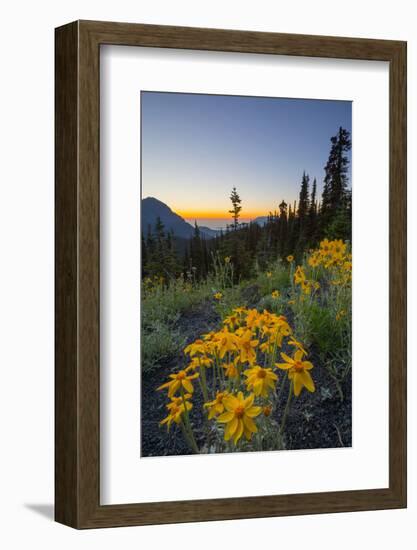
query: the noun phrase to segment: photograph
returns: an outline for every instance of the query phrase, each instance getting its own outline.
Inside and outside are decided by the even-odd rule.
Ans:
[[[339,100],[241,96],[149,91],[140,91],[140,185],[141,330],[138,341],[141,350],[140,437],[141,457],[199,454],[345,448],[352,446],[352,101]]]

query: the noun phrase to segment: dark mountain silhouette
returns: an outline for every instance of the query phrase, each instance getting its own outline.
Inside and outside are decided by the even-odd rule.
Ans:
[[[194,233],[194,227],[173,211],[164,203],[153,197],[148,197],[142,200],[142,231],[145,236],[148,234],[149,228],[153,233],[158,216],[160,218],[166,231],[172,231],[177,238],[188,239],[192,237]],[[218,232],[215,230],[201,226],[199,228],[202,235],[207,238],[214,238]]]
[[[266,224],[268,220],[268,216],[260,216],[262,217],[258,217],[253,220],[252,219],[252,223],[256,223],[260,226],[262,227]]]

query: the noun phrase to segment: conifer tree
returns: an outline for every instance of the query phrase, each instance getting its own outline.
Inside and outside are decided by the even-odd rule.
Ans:
[[[230,199],[232,203],[232,209],[228,211],[230,212],[228,213],[232,214],[233,223],[233,229],[235,230],[237,229],[239,225],[239,221],[240,213],[242,209],[241,202],[242,202],[240,197],[237,192],[236,187],[233,187],[230,197]]]
[[[316,199],[317,189],[317,183],[316,178],[314,178],[312,188],[309,210],[308,214],[307,233],[307,238],[310,244],[314,246],[317,236],[317,203]]]
[[[302,179],[300,192],[299,196],[298,211],[298,218],[300,221],[300,228],[304,227],[307,216],[309,209],[309,175],[304,172],[303,171],[303,175]]]
[[[279,247],[278,251],[281,256],[285,256],[287,253],[288,225],[288,216],[287,209],[288,205],[283,199],[279,206]]]
[[[322,236],[346,238],[350,238],[349,202],[350,193],[348,189],[348,174],[349,162],[348,153],[351,148],[350,132],[340,126],[337,135],[331,138],[331,148],[328,160],[325,169],[325,174],[320,213],[320,218],[321,232]]]

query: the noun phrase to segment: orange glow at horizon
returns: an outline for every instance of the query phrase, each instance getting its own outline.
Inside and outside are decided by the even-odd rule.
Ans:
[[[226,211],[199,211],[176,210],[176,213],[185,219],[227,219],[232,218],[232,214]],[[240,218],[249,219],[267,215],[269,212],[261,211],[242,211],[240,214]]]

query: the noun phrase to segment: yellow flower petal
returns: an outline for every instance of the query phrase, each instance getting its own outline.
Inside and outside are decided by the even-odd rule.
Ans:
[[[254,395],[252,394],[248,396],[245,401],[244,404],[245,409],[250,408],[252,406],[254,399]]]
[[[245,410],[245,415],[250,417],[252,418],[257,416],[261,413],[262,409],[260,406],[253,406],[250,408]]]
[[[304,355],[302,350],[297,350],[294,355],[294,360],[297,361],[301,361]],[[283,355],[282,353],[281,355]]]
[[[243,421],[245,426],[249,431],[257,433],[257,427],[254,421],[249,416],[245,415],[243,418]]]
[[[299,373],[295,373],[293,379],[293,381],[294,395],[298,397],[300,393],[303,386],[303,383]]]
[[[234,442],[236,445],[238,441],[241,437],[243,433],[244,427],[242,419],[238,419],[237,423],[238,422],[236,430],[234,437]]]
[[[165,388],[169,387],[172,382],[167,382],[163,384],[157,388],[157,391]]]
[[[236,431],[239,423],[237,418],[234,416],[230,422],[226,425],[226,428],[224,437],[226,441],[230,439]]]
[[[252,434],[251,430],[250,432],[244,425],[244,435],[248,441],[251,440]]]
[[[170,385],[168,393],[168,396],[171,397],[177,392],[181,385],[181,382],[178,380],[174,380]]]
[[[183,379],[182,381],[182,385],[188,393],[193,393],[194,389],[192,383],[187,379]]]
[[[223,400],[223,403],[225,407],[228,411],[232,411],[237,407],[239,406],[239,402],[237,398],[234,396],[229,396]]]
[[[315,386],[313,381],[309,372],[305,371],[305,372],[300,373],[300,379],[308,391],[313,392],[315,391]]]
[[[287,363],[291,365],[294,364],[294,359],[291,358],[283,352],[280,353],[282,354],[280,354],[282,358]]]
[[[293,366],[293,364],[283,363],[285,364],[276,363],[275,366],[283,370],[287,370],[292,368]]]
[[[217,421],[223,423],[227,423],[231,421],[234,417],[234,413],[230,411],[226,411],[228,412],[225,412],[219,416],[218,415]]]

